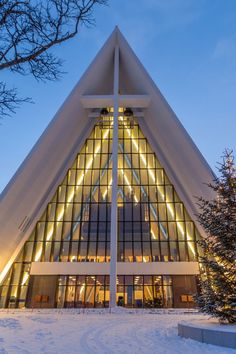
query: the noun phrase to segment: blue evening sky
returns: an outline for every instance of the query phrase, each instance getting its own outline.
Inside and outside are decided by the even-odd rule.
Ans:
[[[1,80],[5,80],[9,86],[17,86],[22,96],[31,96],[36,104],[24,104],[13,117],[2,119],[0,127],[0,160],[1,164],[0,183],[1,192],[37,140],[96,54],[117,24],[145,67],[214,171],[225,147],[232,148],[236,153],[236,0],[110,0],[108,7],[100,7],[95,10],[96,27],[90,29],[83,27],[79,36],[55,50],[65,62],[64,68],[67,73],[59,82],[39,83],[30,77],[25,77],[7,72],[1,72]]]

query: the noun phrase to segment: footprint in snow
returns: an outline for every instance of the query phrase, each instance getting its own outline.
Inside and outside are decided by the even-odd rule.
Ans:
[[[21,327],[19,321],[15,319],[10,318],[6,318],[4,319],[0,319],[0,327],[8,328],[13,329],[20,329]]]
[[[52,332],[48,331],[40,330],[36,332],[35,335],[36,339],[40,339],[41,341],[41,339],[52,335]]]

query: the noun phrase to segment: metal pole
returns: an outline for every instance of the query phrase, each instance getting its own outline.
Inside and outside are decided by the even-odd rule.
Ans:
[[[109,301],[110,308],[114,308],[116,305],[116,288],[117,266],[117,185],[118,163],[118,114],[119,106],[118,102],[119,88],[119,48],[117,43],[115,48],[114,63],[114,83],[113,90],[114,100],[113,131],[112,154],[112,189],[111,212],[111,223],[110,246],[110,303]]]

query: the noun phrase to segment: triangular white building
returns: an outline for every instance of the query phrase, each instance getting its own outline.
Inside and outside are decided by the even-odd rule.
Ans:
[[[116,28],[36,144],[2,194],[0,205],[0,307],[99,307],[120,305],[138,307],[180,307],[193,306],[191,294],[196,291],[196,277],[198,270],[196,238],[206,236],[196,221],[197,208],[195,196],[213,197],[206,184],[215,178],[207,163],[118,29]]]

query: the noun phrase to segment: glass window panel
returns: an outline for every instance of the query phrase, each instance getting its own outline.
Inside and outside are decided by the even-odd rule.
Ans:
[[[44,254],[44,261],[46,262],[48,262],[52,259],[50,259],[51,253],[52,242],[50,241],[51,242],[47,242],[45,243]]]
[[[168,222],[169,221],[174,221],[175,219],[175,214],[174,203],[166,203],[167,215]]]
[[[150,242],[143,242],[143,256],[145,256],[150,257],[151,255],[151,253]]]
[[[164,202],[165,200],[165,191],[164,186],[158,186],[157,189],[157,198],[158,202]]]
[[[163,279],[163,286],[171,286],[172,284],[172,277],[170,276],[164,276],[162,277]]]
[[[194,242],[192,242],[188,241],[187,244],[188,249],[189,261],[196,261],[196,250]]]
[[[68,173],[68,182],[67,180],[68,185],[75,185],[76,181],[76,170],[69,170]]]
[[[168,307],[173,307],[173,298],[172,287],[170,286],[163,286],[163,295],[164,307],[170,308]]]
[[[98,247],[97,254],[98,256],[102,256],[105,257],[106,243],[104,242],[98,242]]]
[[[26,242],[25,246],[24,261],[30,261],[32,260],[33,246],[33,242]]]
[[[102,143],[102,153],[106,153],[106,155],[109,151],[109,142],[108,140],[104,140]],[[95,144],[95,151],[99,148],[100,144],[100,141],[96,141]]]
[[[185,240],[186,235],[185,234],[185,223],[183,222],[179,222],[181,221],[177,222],[177,227],[178,239],[181,241]]]
[[[69,222],[64,222],[63,225],[63,232],[62,239],[68,241],[71,239],[71,223]]]
[[[139,256],[142,257],[142,249],[141,242],[137,242],[137,240],[134,244],[134,261],[138,261],[138,258],[135,257]]]
[[[153,287],[150,285],[144,285],[144,306],[147,307],[153,307]]]
[[[163,169],[157,169],[156,172],[156,184],[159,185],[163,185],[164,183],[164,174]],[[160,188],[161,187],[157,188],[160,189]]]
[[[193,222],[188,222],[187,220],[186,224],[186,228],[187,240],[193,241],[194,239],[194,226]]]
[[[168,228],[169,236],[170,240],[177,240],[177,231],[176,222],[169,222],[168,224]]]
[[[78,243],[76,242],[72,242],[70,246],[71,247],[69,255],[69,258],[70,262],[75,262],[77,261],[78,247]]]
[[[87,255],[87,242],[83,241],[84,242],[80,242],[79,249],[79,255],[85,259],[85,258]]]
[[[66,186],[62,185],[63,186],[59,186],[58,191],[58,201],[59,203],[63,203],[65,201],[66,191]]]
[[[83,193],[82,193],[83,191],[82,186],[79,185],[82,183],[81,178],[79,180],[80,184],[79,182],[76,188],[75,187],[74,202],[80,203],[81,201],[82,203],[82,197]]]
[[[94,307],[94,302],[95,298],[94,300],[95,294],[95,286],[86,285],[85,296],[85,306],[89,308],[92,307]]]
[[[172,242],[168,243],[170,244],[170,261],[178,261],[179,259],[179,254],[177,244],[177,242]]]
[[[73,204],[72,203],[68,203],[65,205],[64,214],[64,220],[67,221],[71,221],[72,219]]]
[[[48,205],[47,212],[47,218],[49,221],[53,221],[55,220],[56,204],[57,203],[51,203]]]
[[[106,261],[105,259],[106,262],[110,261],[110,242],[106,242]]]
[[[134,289],[134,307],[138,308],[142,308],[143,306],[143,286],[138,286],[138,285],[136,286],[135,284]]]
[[[76,290],[75,286],[67,286],[66,297],[66,307],[74,307],[75,294],[75,290]]]
[[[128,285],[133,285],[133,276],[129,275],[127,275],[123,278],[125,278],[125,284]]]
[[[154,182],[155,181],[151,180],[150,173],[150,171],[148,175],[148,170],[146,169],[142,169],[141,171],[140,169],[140,174],[141,184],[145,186],[146,185],[148,185],[148,176],[150,179],[150,181],[154,183]]]
[[[147,285],[152,285],[152,276],[148,275],[143,277],[144,279],[144,284]]]
[[[96,258],[96,242],[90,242],[89,245],[88,256],[90,257],[90,261],[96,261],[95,256]]]
[[[155,167],[155,158],[154,154],[148,154],[147,158],[148,160],[148,168],[154,169]]]
[[[133,254],[132,243],[130,242],[126,242],[124,243],[125,251],[125,261],[132,262],[133,260]]]
[[[159,222],[160,238],[161,242],[163,239],[163,241],[167,241],[169,236],[168,237],[168,232],[167,223],[162,221],[160,222]]]
[[[168,242],[161,242],[161,261],[169,261],[169,249]]]
[[[83,202],[87,202],[88,201],[90,197],[91,187],[89,186],[83,186]]]
[[[63,242],[62,247],[60,254],[60,261],[66,262],[68,261],[69,247],[70,246],[69,242]]]
[[[51,241],[53,239],[53,235],[55,239],[60,239],[61,237],[61,235],[62,223],[48,222],[46,224],[45,240],[47,241]],[[55,229],[56,227],[56,231]]]
[[[43,246],[42,242],[38,242],[36,243],[35,244],[34,257],[34,261],[39,262],[37,261],[41,261]]]
[[[118,242],[118,261],[124,261],[124,247],[123,242]]]
[[[175,201],[173,199],[173,187],[170,185],[166,185],[165,188],[166,200],[167,202],[171,202]]]
[[[183,221],[184,219],[184,215],[183,204],[181,203],[175,203],[175,208],[176,220],[179,221]]]
[[[166,221],[167,219],[166,208],[166,204],[164,203],[159,203],[158,206],[158,213],[159,211],[158,216],[160,221]]]
[[[80,230],[81,224],[80,222],[76,222],[72,224],[72,240],[79,240],[80,236]]]
[[[61,243],[59,242],[54,242],[53,245],[53,251],[52,249],[53,253],[53,261],[59,261],[60,251]]]
[[[42,241],[44,238],[45,222],[38,222],[37,225],[36,237],[38,241]]]
[[[4,286],[0,287],[0,308],[3,308],[7,306],[7,298],[8,290],[8,286]]]
[[[80,153],[77,158],[77,168],[79,169],[83,169],[85,165],[85,155],[82,153]]]
[[[69,276],[68,279],[68,285],[70,285],[75,286],[76,284],[76,276]]]
[[[180,261],[188,261],[188,257],[186,251],[186,242],[178,242],[180,257]]]
[[[67,186],[66,198],[66,202],[68,203],[72,203],[73,201],[74,196],[75,192],[75,187],[73,186]],[[63,211],[66,212],[66,211],[67,210]],[[67,207],[67,204],[66,205]]]
[[[12,286],[10,287],[9,298],[9,307],[13,307],[13,309],[16,305],[17,299],[17,293],[18,287],[16,286]]]
[[[13,274],[11,284],[17,285],[19,284],[20,276],[21,276],[22,264],[20,263],[14,263],[13,270]]]
[[[89,139],[87,140],[86,153],[93,153],[94,146],[93,141],[92,139]]]
[[[61,285],[66,285],[67,283],[67,276],[59,276],[58,279],[58,284]]]
[[[153,242],[151,243],[152,247],[152,251],[153,261],[157,262],[161,260],[160,257],[160,253],[159,242]]]

